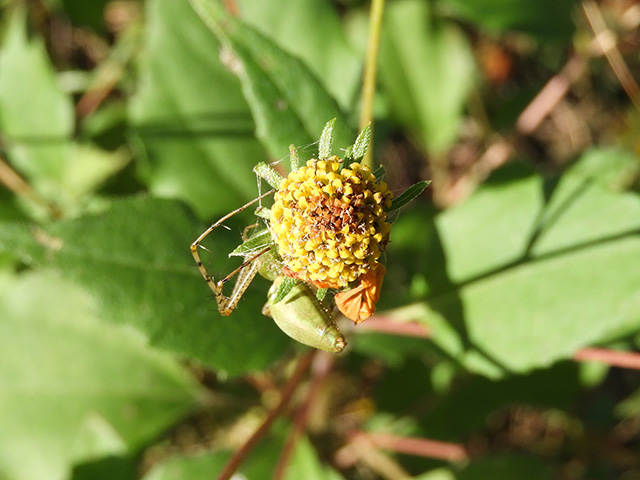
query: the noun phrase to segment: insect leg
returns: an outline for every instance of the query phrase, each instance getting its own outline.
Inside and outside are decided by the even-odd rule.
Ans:
[[[245,209],[273,192],[272,190],[263,194],[239,208],[227,214],[209,227],[191,244],[190,249],[193,257],[200,272],[215,296],[219,311],[224,315],[229,315],[236,305],[240,297],[244,292],[255,275],[257,271],[257,266],[252,275],[244,274],[239,277],[244,279],[239,287],[234,288],[234,292],[231,297],[226,297],[222,291],[223,285],[234,275],[241,271],[269,249],[268,248],[247,260],[239,267],[220,281],[216,282],[208,272],[201,260],[198,249],[201,245],[202,241],[216,228],[229,218]]]

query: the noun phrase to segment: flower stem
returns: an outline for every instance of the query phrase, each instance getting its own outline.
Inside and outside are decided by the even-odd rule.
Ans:
[[[377,64],[379,51],[380,39],[385,0],[372,0],[370,15],[370,27],[365,68],[363,78],[363,82],[361,104],[361,112],[359,126],[361,130],[373,120],[373,106],[375,94],[377,71]],[[373,168],[372,153],[372,149],[369,148],[362,162],[363,164]]]

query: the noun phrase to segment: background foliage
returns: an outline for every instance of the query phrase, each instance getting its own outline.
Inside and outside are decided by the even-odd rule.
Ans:
[[[187,249],[206,225],[256,196],[255,163],[283,159],[293,142],[308,159],[325,122],[337,117],[335,145],[350,146],[356,135],[369,3],[357,0],[259,1],[147,1],[4,0],[0,30],[0,345],[0,479],[213,479],[273,407],[302,350],[260,313],[268,285],[257,279],[231,317],[220,317]],[[284,452],[292,453],[286,479],[411,478],[427,479],[640,479],[638,374],[603,364],[578,362],[592,346],[625,353],[638,350],[640,312],[640,219],[637,88],[640,14],[632,1],[514,0],[389,0],[384,17],[375,113],[375,159],[386,166],[389,185],[398,192],[421,179],[433,179],[432,188],[404,211],[392,228],[379,317],[354,328],[343,324],[351,347],[337,357],[314,356],[310,375],[301,377],[292,403],[239,470],[249,479],[269,478]],[[252,219],[250,214],[230,218],[227,230],[208,239],[205,262],[219,275],[236,265],[226,257]],[[449,457],[424,444],[410,455],[399,446],[410,437],[441,441],[465,455]],[[380,435],[394,435],[400,444],[380,446]],[[609,50],[594,37],[605,29]],[[615,69],[610,68],[611,51],[621,56]]]

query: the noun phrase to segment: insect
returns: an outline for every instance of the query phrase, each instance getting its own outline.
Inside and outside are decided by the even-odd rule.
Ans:
[[[271,317],[282,331],[299,342],[315,348],[337,353],[345,348],[346,340],[332,319],[333,304],[347,317],[358,323],[373,314],[386,268],[379,261],[388,241],[390,226],[387,216],[423,191],[428,182],[417,183],[395,200],[382,179],[384,172],[382,167],[374,172],[359,163],[366,152],[370,138],[370,127],[363,129],[353,145],[346,150],[344,159],[332,155],[334,119],[326,124],[318,144],[318,157],[301,166],[297,149],[290,146],[291,172],[285,179],[268,164],[260,163],[253,169],[259,179],[264,180],[274,188],[224,216],[204,231],[191,245],[191,252],[202,275],[215,296],[219,312],[225,316],[230,315],[257,274],[272,282],[263,313]],[[260,222],[246,228],[242,236],[243,243],[228,255],[242,257],[242,264],[222,279],[216,281],[208,272],[201,260],[199,250],[204,239],[228,219],[259,202],[255,213]],[[261,200],[274,193],[274,204],[270,209],[262,206]],[[236,281],[228,297],[222,289],[234,276]]]

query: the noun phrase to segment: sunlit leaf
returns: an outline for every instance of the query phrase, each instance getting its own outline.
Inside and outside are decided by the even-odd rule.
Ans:
[[[208,0],[189,0],[203,21],[220,40],[229,47],[234,71],[242,82],[244,94],[251,108],[256,125],[256,134],[274,158],[281,158],[288,150],[290,144],[307,145],[318,139],[327,121],[333,118],[337,118],[334,132],[335,146],[347,146],[353,141],[353,134],[349,127],[349,120],[313,73],[298,59],[292,56],[252,28],[226,15],[215,2]]]
[[[194,407],[202,393],[188,374],[175,360],[150,348],[142,337],[120,327],[98,321],[95,316],[95,306],[85,292],[55,275],[25,274],[0,292],[0,309],[3,313],[0,325],[0,369],[3,380],[0,392],[0,408],[4,414],[0,417],[0,478],[11,480],[65,479],[75,462],[107,455],[122,454],[138,448],[178,420]]]

